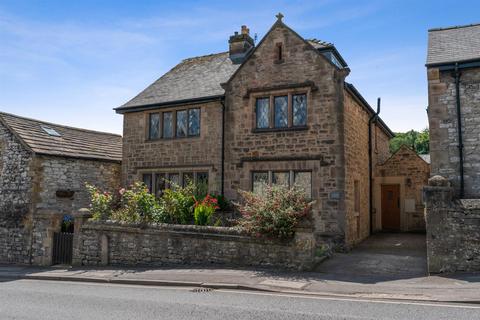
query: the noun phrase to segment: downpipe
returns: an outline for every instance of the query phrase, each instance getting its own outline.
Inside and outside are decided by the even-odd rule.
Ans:
[[[369,215],[370,223],[369,227],[371,236],[373,233],[373,172],[372,141],[372,123],[376,122],[380,113],[381,100],[380,96],[377,100],[377,109],[376,113],[369,118],[368,127],[368,141],[369,147],[368,145],[369,168]]]

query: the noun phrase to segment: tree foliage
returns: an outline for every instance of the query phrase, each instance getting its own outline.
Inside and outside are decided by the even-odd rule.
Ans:
[[[411,148],[419,154],[429,154],[429,129],[427,128],[421,131],[411,130],[407,132],[403,133],[395,133],[395,137],[390,141],[390,149],[391,153],[396,152],[403,144]]]

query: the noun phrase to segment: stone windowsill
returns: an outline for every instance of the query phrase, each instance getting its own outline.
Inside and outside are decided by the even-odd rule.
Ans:
[[[309,127],[307,126],[298,126],[294,127],[276,128],[268,128],[262,129],[256,128],[251,131],[254,133],[272,133],[281,132],[300,131],[305,131],[309,129]]]

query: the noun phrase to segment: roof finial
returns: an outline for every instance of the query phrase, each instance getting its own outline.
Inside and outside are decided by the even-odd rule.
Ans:
[[[276,17],[278,21],[282,21],[282,19],[284,16],[280,11],[276,16]]]

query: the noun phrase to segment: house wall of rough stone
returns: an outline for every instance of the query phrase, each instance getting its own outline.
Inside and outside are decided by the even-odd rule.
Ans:
[[[312,197],[316,202],[313,208],[315,231],[319,244],[325,240],[344,244],[345,216],[344,191],[345,187],[343,137],[343,82],[346,72],[338,70],[313,48],[305,43],[300,37],[282,25],[276,25],[272,31],[265,37],[248,60],[237,72],[226,86],[226,149],[225,192],[227,197],[236,199],[238,189],[251,190],[252,182],[252,171],[273,170],[312,170]],[[285,130],[265,132],[255,132],[255,101],[257,96],[290,94],[302,92],[307,94],[307,128],[300,130]],[[283,61],[277,61],[278,43],[283,43]]]
[[[401,204],[400,222],[402,231],[425,231],[425,217],[422,191],[424,186],[428,185],[428,180],[430,176],[430,165],[418,156],[414,151],[404,145],[390,158],[382,164],[377,166],[375,170],[375,193],[377,197],[376,206],[376,210],[379,214],[378,226],[381,230],[381,184],[384,183],[388,184],[391,178],[397,179],[401,186]]]
[[[209,191],[214,192],[221,192],[221,153],[222,143],[221,139],[222,129],[222,107],[219,101],[195,105],[179,106],[179,107],[128,113],[124,114],[122,180],[123,184],[127,186],[142,179],[142,173],[155,171],[162,172],[209,171]],[[148,113],[182,110],[187,108],[200,108],[200,136],[196,137],[148,140]]]
[[[429,107],[430,149],[432,169],[432,175],[440,175],[448,178],[455,190],[455,195],[459,195],[460,186],[458,126],[457,117],[455,79],[452,71],[441,71],[437,68],[428,68]],[[460,79],[460,94],[462,129],[464,149],[464,160],[465,198],[480,198],[480,98],[480,67],[470,69],[462,69]]]
[[[445,178],[439,176],[435,176],[429,180],[429,184],[424,190],[426,209],[427,245],[427,255],[428,269],[430,273],[451,272],[471,272],[480,271],[480,199],[466,199],[454,200],[454,190]]]
[[[31,228],[32,190],[32,155],[8,129],[4,125],[0,123],[0,263],[18,263],[25,264],[29,263],[30,234]]]

